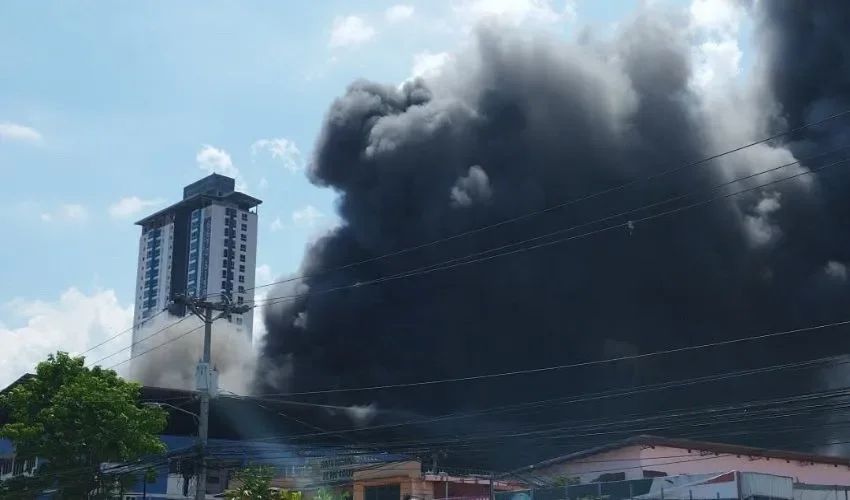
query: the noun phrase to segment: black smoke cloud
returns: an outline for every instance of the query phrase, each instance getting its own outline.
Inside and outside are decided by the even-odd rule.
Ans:
[[[371,284],[375,280],[524,240],[688,193],[846,145],[847,121],[841,119],[702,165],[641,181],[683,164],[849,108],[850,4],[842,1],[769,0],[748,7],[758,32],[753,47],[758,63],[748,83],[710,101],[694,88],[690,36],[678,14],[644,9],[625,22],[613,40],[569,44],[492,27],[480,28],[473,48],[459,54],[439,77],[398,87],[357,80],[329,108],[309,172],[312,183],[336,191],[341,224],[309,248],[300,272],[309,277],[273,292],[271,297],[306,291],[298,300],[269,307],[265,319],[268,330],[256,383],[258,392],[279,393],[392,384],[535,368],[675,348],[846,319],[850,297],[845,267],[850,261],[850,186],[841,166],[653,220],[449,270]],[[390,390],[323,394],[309,400],[342,404],[366,404],[428,416],[646,384],[840,353],[848,349],[845,328],[749,344],[542,374]],[[437,430],[407,428],[407,436],[463,435],[496,428],[489,445],[463,451],[471,461],[505,467],[621,436],[615,432],[585,437],[567,436],[509,446],[503,433],[583,418],[617,418],[632,413],[766,398],[809,390],[822,374],[794,371],[580,405],[549,405],[530,411],[456,420]],[[558,236],[565,237],[642,217],[756,185],[845,158],[846,151],[817,157],[797,166]],[[771,433],[728,438],[715,428],[631,427],[622,434],[640,431],[806,448],[827,435]],[[494,228],[399,254],[403,250],[636,181],[635,185]]]

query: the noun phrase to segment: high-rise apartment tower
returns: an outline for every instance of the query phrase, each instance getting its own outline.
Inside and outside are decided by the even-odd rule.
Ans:
[[[147,323],[168,308],[170,315],[181,316],[187,314],[186,307],[172,304],[171,300],[174,294],[187,294],[217,301],[223,292],[236,304],[252,304],[254,300],[257,236],[257,207],[262,201],[235,190],[235,179],[218,174],[212,174],[184,188],[182,200],[137,222],[142,228],[138,256],[132,356],[136,357],[143,348],[140,336],[149,336],[155,332],[140,332]],[[243,330],[248,337],[252,336],[253,310],[227,319],[239,330]]]

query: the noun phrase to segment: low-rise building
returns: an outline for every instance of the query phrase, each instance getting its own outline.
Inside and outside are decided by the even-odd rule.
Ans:
[[[491,481],[493,493],[504,491],[520,491],[525,487],[517,481],[495,480],[488,476],[461,474],[450,474],[445,472],[423,471],[420,461],[401,461],[394,463],[386,463],[355,470],[352,476],[352,486],[353,500],[488,500],[491,496]]]
[[[512,473],[530,479],[572,478],[584,483],[651,478],[656,477],[736,471],[764,473],[794,478],[797,482],[850,486],[850,458],[796,452],[700,441],[642,435],[562,456],[518,469]]]
[[[846,500],[850,497],[850,458],[830,456],[681,439],[672,439],[653,436],[638,436],[632,438],[569,454],[515,470],[505,476],[524,480],[528,488],[524,491],[497,495],[497,500],[579,500],[583,499],[632,500]]]

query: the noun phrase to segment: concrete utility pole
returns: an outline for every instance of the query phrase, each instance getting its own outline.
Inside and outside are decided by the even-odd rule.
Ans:
[[[206,477],[207,473],[206,454],[208,439],[210,398],[218,395],[217,375],[210,365],[211,361],[211,335],[212,325],[215,320],[235,314],[242,314],[251,308],[247,305],[233,306],[226,294],[222,294],[222,300],[216,303],[203,299],[181,295],[174,298],[175,303],[184,305],[196,316],[204,322],[204,334],[203,355],[197,366],[196,373],[196,388],[199,394],[200,404],[199,426],[198,431],[199,471],[197,475],[197,482],[195,500],[202,500],[206,499]],[[220,313],[213,317],[213,311]]]

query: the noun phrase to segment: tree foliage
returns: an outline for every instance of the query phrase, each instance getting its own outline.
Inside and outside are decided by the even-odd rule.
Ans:
[[[0,404],[9,412],[10,422],[0,427],[0,437],[12,441],[18,457],[39,457],[40,465],[30,482],[43,487],[57,487],[62,498],[85,498],[104,481],[114,484],[115,478],[106,478],[100,472],[101,463],[122,463],[165,452],[165,447],[157,435],[165,428],[167,415],[164,410],[140,406],[140,385],[122,379],[112,370],[85,367],[84,359],[59,352],[39,364],[34,375],[0,397]]]
[[[237,470],[234,475],[234,479],[239,482],[239,487],[226,492],[226,498],[234,500],[243,500],[247,499],[256,500],[301,500],[302,496],[301,491],[276,490],[271,487],[271,482],[274,477],[274,467],[268,465],[254,464],[250,464],[244,468]]]

